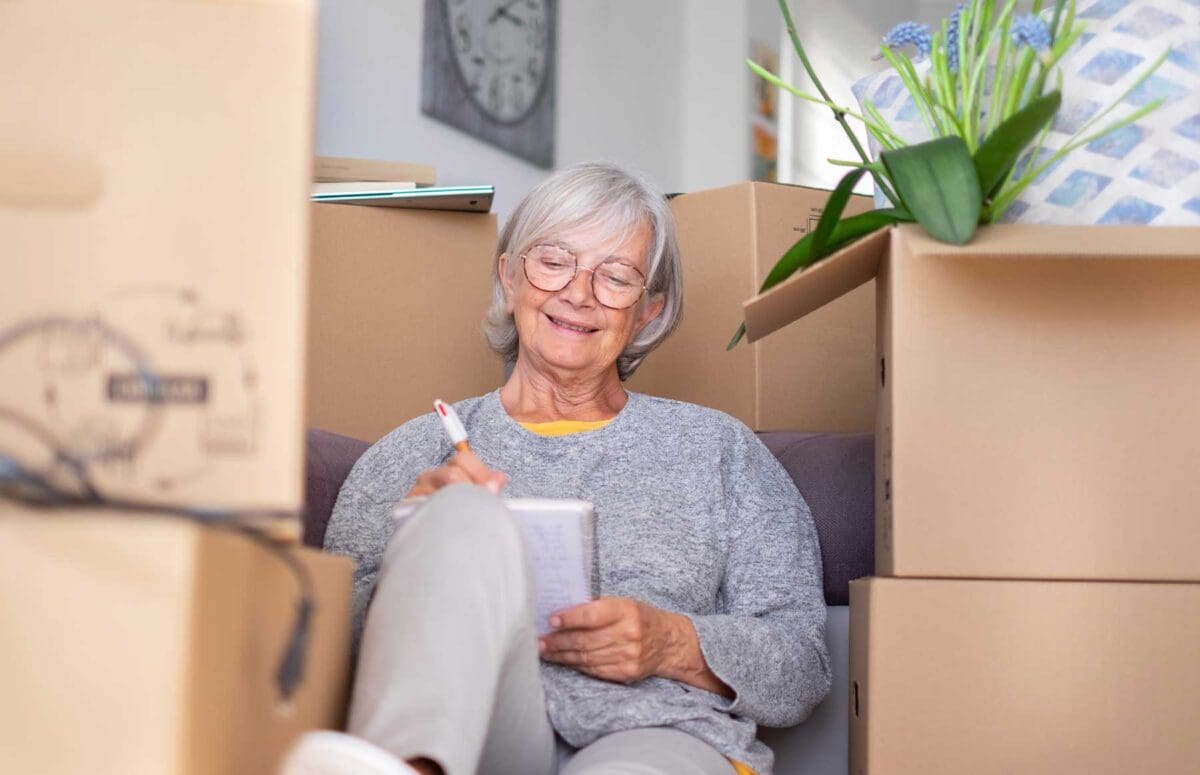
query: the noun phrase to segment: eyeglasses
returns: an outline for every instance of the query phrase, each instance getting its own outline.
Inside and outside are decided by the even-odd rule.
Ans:
[[[533,247],[521,256],[526,279],[536,288],[548,292],[557,292],[567,287],[574,279],[578,271],[588,271],[592,273],[591,283],[593,295],[600,304],[611,309],[625,309],[635,304],[646,290],[645,277],[636,267],[617,259],[611,259],[594,268],[579,267],[575,255],[563,247],[542,244]]]

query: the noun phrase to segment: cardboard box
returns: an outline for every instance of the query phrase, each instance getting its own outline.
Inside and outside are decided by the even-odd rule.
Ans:
[[[0,87],[0,242],[3,246],[3,280],[0,284],[0,451],[41,472],[56,465],[55,446],[84,463],[93,482],[105,495],[160,504],[298,511],[303,499],[302,374],[306,246],[317,9],[311,0],[247,3],[63,0],[62,3],[0,2],[0,71],[10,74]]]
[[[1200,228],[997,226],[982,228],[972,242],[962,248],[936,242],[914,225],[878,232],[745,304],[748,335],[755,340],[877,276],[878,294],[878,412],[876,478],[876,574],[886,576],[1200,581],[1200,525],[1195,518],[1200,497],[1200,407],[1197,335],[1200,324]]]
[[[1069,774],[1194,773],[1200,758],[1200,660],[1200,584],[928,580],[871,578],[850,582],[850,774],[855,775]]]
[[[304,678],[288,706],[282,706],[274,677],[293,628],[300,591],[297,578],[281,559],[238,533],[160,516],[115,516],[110,513],[6,513],[0,514],[0,680],[0,758],[5,772],[105,775],[257,775],[274,772],[286,748],[303,730],[340,727],[346,705],[352,562],[295,545],[287,548],[310,576],[316,604],[310,628]]]
[[[306,424],[373,442],[407,420],[430,411],[436,397],[451,402],[492,391],[503,383],[502,361],[488,348],[481,326],[491,298],[491,263],[497,242],[496,215],[314,203],[312,213]]]
[[[838,432],[870,431],[874,422],[874,296],[871,288],[862,288],[827,306],[775,338],[726,351],[727,343],[742,321],[740,302],[757,291],[770,270],[789,247],[814,228],[830,192],[809,188],[757,182],[676,196],[671,203],[677,221],[684,273],[684,311],[680,326],[661,347],[649,355],[628,383],[631,389],[717,408],[734,416],[756,430],[796,430]],[[845,211],[850,214],[872,209],[869,197],[854,197]]]

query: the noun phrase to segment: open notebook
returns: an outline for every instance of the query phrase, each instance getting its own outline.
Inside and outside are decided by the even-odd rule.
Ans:
[[[580,500],[556,499],[512,498],[504,502],[523,529],[534,569],[536,590],[535,619],[538,635],[550,632],[549,617],[553,612],[591,601],[595,551],[594,546],[594,514],[592,504]],[[398,525],[416,513],[426,498],[413,498],[402,501],[395,507],[393,515]]]

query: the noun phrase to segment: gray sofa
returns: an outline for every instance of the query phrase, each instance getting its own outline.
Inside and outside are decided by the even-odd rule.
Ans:
[[[811,508],[821,542],[828,621],[827,636],[834,673],[832,693],[804,724],[788,729],[762,729],[761,738],[777,752],[776,775],[845,775],[847,771],[848,683],[848,581],[873,574],[874,454],[872,434],[830,434],[783,432],[760,433],[760,438],[784,465]],[[307,433],[307,477],[305,543],[321,548],[329,516],[342,482],[368,443],[317,429]]]

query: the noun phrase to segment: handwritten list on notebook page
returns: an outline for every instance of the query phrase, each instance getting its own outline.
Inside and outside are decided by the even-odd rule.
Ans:
[[[592,504],[580,500],[516,498],[505,500],[505,504],[523,530],[528,547],[535,578],[536,597],[535,608],[535,625],[539,635],[550,631],[549,618],[554,612],[590,601],[594,559],[594,517]],[[402,500],[395,508],[393,514],[398,526],[416,513],[425,498]]]

